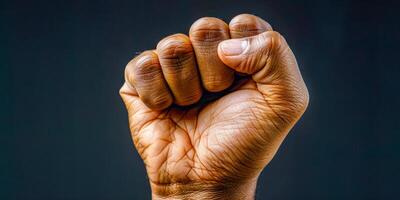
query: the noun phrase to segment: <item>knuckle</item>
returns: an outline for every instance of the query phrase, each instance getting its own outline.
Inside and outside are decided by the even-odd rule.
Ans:
[[[229,28],[227,24],[223,21],[217,18],[209,17],[199,18],[196,22],[195,21],[192,25],[189,32],[190,32],[190,37],[191,41],[200,42],[210,42],[208,43],[218,42],[229,38]]]
[[[278,41],[279,39],[280,41],[281,36],[279,32],[275,31],[269,31],[262,33],[262,38],[265,40],[269,40],[269,39]]]
[[[269,31],[268,33],[270,34],[272,38],[276,40],[280,40],[282,37],[280,33],[276,31]]]
[[[191,44],[189,39],[186,35],[182,34],[176,34],[167,37],[160,41],[157,46],[157,51],[159,55],[160,59],[170,59],[184,57],[193,52]]]
[[[180,34],[176,34],[171,36],[170,36],[161,40],[157,46],[157,50],[159,58],[160,63],[163,69],[164,73],[167,73],[171,72],[180,71],[184,70],[185,66],[187,66],[194,63],[194,52],[191,43],[189,39],[186,35]]]
[[[136,68],[134,75],[134,78],[141,81],[146,82],[150,82],[155,79],[158,78],[159,78],[160,74],[162,73],[160,67],[158,63],[150,63],[146,65],[141,65],[141,66]]]
[[[136,57],[127,64],[125,71],[125,79],[131,83],[135,83],[138,79],[143,79],[141,78],[147,79],[156,73],[159,69],[159,62],[157,56],[154,52],[149,50],[142,53],[138,56]]]
[[[264,46],[265,46],[264,50],[268,52],[265,52],[269,54],[274,54],[279,52],[281,49],[284,40],[280,33],[279,33],[275,31],[269,31],[262,33],[261,36],[257,42],[261,43],[257,45]]]
[[[134,63],[136,67],[137,68],[141,68],[143,66],[147,66],[152,65],[156,63],[158,63],[157,55],[152,51],[150,50],[146,50],[148,51],[145,51],[140,55],[134,59]]]
[[[248,14],[242,14],[233,18],[229,24],[229,28],[231,32],[231,33],[236,34],[239,36],[243,36],[244,37],[249,36],[256,35],[263,32],[272,30],[272,28],[269,23],[258,17],[254,15]]]

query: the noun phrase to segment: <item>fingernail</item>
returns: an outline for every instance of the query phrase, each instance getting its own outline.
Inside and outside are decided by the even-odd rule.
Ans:
[[[231,56],[240,55],[246,49],[248,44],[247,41],[248,40],[228,40],[223,42],[222,41],[221,47],[222,53],[227,56]]]

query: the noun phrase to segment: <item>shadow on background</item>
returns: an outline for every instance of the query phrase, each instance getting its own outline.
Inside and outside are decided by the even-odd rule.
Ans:
[[[1,199],[150,199],[150,192],[143,164],[133,147],[128,129],[127,114],[118,95],[118,91],[123,82],[123,73],[126,63],[139,51],[155,48],[158,41],[167,35],[179,32],[187,33],[190,26],[196,19],[205,16],[218,17],[228,22],[234,16],[241,13],[252,13],[266,19],[275,29],[285,36],[296,56],[311,96],[309,109],[287,138],[275,158],[266,168],[259,181],[257,199],[395,199],[398,194],[400,114],[399,53],[399,16],[394,16],[398,5],[359,1],[202,1],[57,1],[16,1],[0,2],[0,39],[1,129]]]

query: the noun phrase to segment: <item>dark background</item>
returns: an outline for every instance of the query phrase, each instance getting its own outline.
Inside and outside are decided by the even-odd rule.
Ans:
[[[287,138],[274,159],[266,168],[259,181],[256,199],[399,199],[400,112],[399,55],[399,5],[385,1],[196,1],[21,1],[16,0],[0,2],[0,29],[1,139],[1,175],[0,199],[150,199],[150,192],[143,164],[133,147],[128,129],[127,114],[117,92],[123,81],[123,71],[126,63],[139,51],[154,48],[157,42],[167,35],[179,32],[186,33],[193,22],[202,16],[214,16],[228,21],[239,13],[253,13],[269,21],[275,29],[285,36],[296,56],[311,96],[309,109]]]

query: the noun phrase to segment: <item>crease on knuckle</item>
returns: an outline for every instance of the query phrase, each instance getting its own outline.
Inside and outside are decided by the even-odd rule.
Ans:
[[[190,37],[191,41],[197,42],[201,42],[205,44],[209,43],[212,44],[220,41],[229,38],[229,28],[227,24],[223,21],[217,18],[209,17],[205,17],[198,20],[191,26],[190,31]]]
[[[216,29],[201,28],[203,29],[198,29],[191,32],[191,40],[195,42],[200,42],[204,43],[204,45],[208,44],[212,44],[226,39],[229,37],[226,30],[224,29],[214,28]]]
[[[127,65],[125,69],[125,80],[129,82],[130,83],[134,83],[136,78],[136,76],[143,74],[149,73],[155,71],[158,67],[159,69],[159,64],[158,60],[153,54],[151,51],[146,51],[141,54],[130,61]]]

